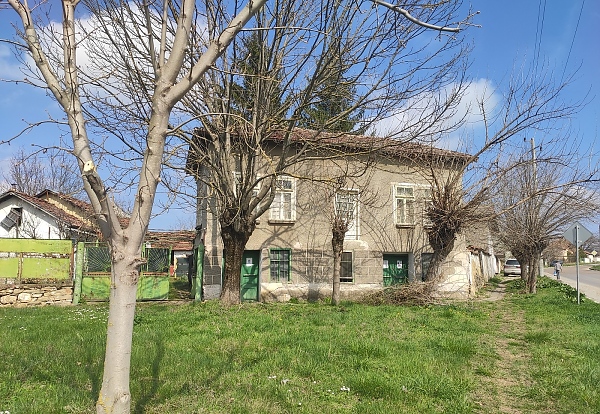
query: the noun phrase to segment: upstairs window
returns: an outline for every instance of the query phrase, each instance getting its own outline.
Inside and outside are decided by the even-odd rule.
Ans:
[[[358,208],[359,194],[358,190],[341,190],[336,193],[335,200],[335,213],[338,218],[344,220],[348,223],[348,230],[345,236],[346,239],[358,239],[359,233],[359,212]]]
[[[409,186],[400,185],[396,185],[394,189],[394,194],[395,198],[394,203],[394,208],[395,224],[401,226],[413,226],[415,223],[415,201],[414,188]]]
[[[428,209],[429,209],[433,206],[432,199],[428,198],[424,200],[423,205],[423,225],[425,228],[429,228],[433,226],[433,223],[428,214]]]
[[[296,200],[295,189],[295,183],[293,178],[288,176],[281,176],[276,178],[275,195],[270,208],[270,220],[273,221],[293,222],[296,218],[295,204]]]
[[[234,172],[235,192],[233,193],[237,196],[241,196],[242,186],[242,174],[239,172]],[[255,185],[255,186],[252,190],[252,198],[256,198],[260,189],[260,182]],[[256,206],[255,211],[257,210],[258,206]]]

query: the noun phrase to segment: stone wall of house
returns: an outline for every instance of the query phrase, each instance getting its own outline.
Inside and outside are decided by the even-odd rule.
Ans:
[[[55,305],[66,305],[72,303],[73,295],[73,286],[55,285],[25,284],[15,284],[9,279],[0,279],[0,307],[5,307],[9,306],[16,307]]]
[[[499,268],[496,256],[485,252],[481,250],[471,251],[471,272],[473,287],[474,290],[478,290],[487,282],[499,272]]]

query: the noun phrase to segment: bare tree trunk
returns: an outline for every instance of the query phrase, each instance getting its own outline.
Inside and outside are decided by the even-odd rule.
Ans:
[[[441,277],[441,266],[452,251],[454,247],[456,236],[454,232],[444,232],[437,230],[433,230],[428,233],[430,245],[432,246],[434,252],[427,271],[425,279],[427,281],[438,281]]]
[[[343,244],[347,226],[343,222],[341,227],[337,222],[333,223],[332,230],[333,267],[333,280],[332,301],[332,305],[339,305],[340,301],[340,283],[341,261],[343,248]]]
[[[179,6],[163,3],[163,7],[173,7],[171,16],[164,10],[164,19],[161,25],[173,28],[172,36],[162,35],[158,54],[154,53],[153,44],[158,37],[152,37],[150,19],[148,25],[152,65],[141,64],[146,70],[152,66],[154,73],[154,89],[149,101],[136,101],[138,109],[144,107],[143,123],[147,126],[146,147],[140,170],[133,211],[126,229],[122,228],[111,198],[93,160],[90,140],[87,134],[86,117],[80,94],[80,68],[76,62],[78,38],[75,23],[78,18],[75,9],[80,0],[62,0],[62,38],[57,37],[62,54],[62,67],[47,56],[34,23],[39,20],[31,14],[40,4],[30,7],[26,1],[8,0],[9,4],[19,16],[23,26],[23,39],[47,87],[66,114],[73,142],[73,149],[83,180],[85,190],[89,197],[100,229],[110,246],[112,269],[108,327],[103,381],[96,407],[99,414],[129,413],[131,402],[129,383],[131,350],[139,266],[144,262],[141,256],[141,247],[151,216],[151,211],[160,177],[170,114],[173,108],[194,86],[224,52],[237,34],[264,5],[266,0],[256,0],[248,3],[214,39],[198,54],[192,53],[197,59],[188,66],[193,35],[192,25],[196,16],[196,2],[182,2]],[[88,4],[92,16],[101,20],[106,17],[99,32],[111,32],[111,42],[114,28],[116,40],[120,29],[127,33],[125,44],[130,45],[141,39],[132,39],[129,35],[139,29],[133,22],[109,19],[111,6],[122,17],[124,3],[105,4],[103,1],[98,10]],[[131,65],[125,63],[127,84],[139,75]],[[119,86],[109,85],[108,94],[120,93]],[[98,85],[102,90],[105,79],[99,77]],[[119,129],[126,116],[119,116]],[[108,106],[112,107],[112,98],[107,96]],[[118,40],[111,45],[122,47]],[[131,49],[122,55],[130,56]],[[168,36],[172,44],[166,45]],[[140,88],[141,83],[131,87]],[[114,107],[119,114],[122,109]]]
[[[241,303],[240,286],[241,283],[240,278],[244,251],[248,240],[252,232],[251,230],[237,231],[231,226],[222,226],[221,230],[221,234],[224,247],[225,264],[224,269],[224,277],[220,299],[223,304],[228,305],[235,305]]]
[[[528,273],[526,285],[527,293],[532,294],[536,294],[537,275],[538,269],[536,265],[536,255],[532,255],[534,256],[529,257],[527,269],[527,275]]]
[[[136,304],[137,283],[139,275],[139,260],[128,258],[124,253],[123,248],[113,247],[112,253],[114,260],[112,266],[108,324],[104,368],[104,373],[102,385],[95,409],[98,414],[119,413],[130,413],[131,396],[129,385],[130,359],[132,344],[133,323]]]
[[[514,256],[519,262],[521,266],[521,278],[525,285],[525,292],[531,294],[535,294],[536,292],[537,275],[539,263],[539,258],[542,252],[535,252],[517,253],[513,252]]]

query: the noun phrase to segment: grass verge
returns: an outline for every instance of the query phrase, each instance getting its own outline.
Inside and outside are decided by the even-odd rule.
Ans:
[[[132,364],[133,413],[393,413],[492,413],[497,412],[600,413],[600,397],[597,385],[600,381],[600,305],[588,302],[576,306],[555,284],[542,282],[537,295],[510,294],[502,301],[419,307],[374,306],[347,304],[337,307],[321,304],[253,304],[224,309],[217,303],[173,305],[141,304],[136,315]],[[0,410],[21,413],[91,413],[100,388],[107,308],[103,303],[62,308],[0,309]]]

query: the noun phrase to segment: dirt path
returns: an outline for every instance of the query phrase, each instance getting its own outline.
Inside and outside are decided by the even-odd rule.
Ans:
[[[502,300],[505,295],[503,282],[489,292],[489,296],[482,297],[480,301],[489,302],[489,312],[492,329],[501,334],[493,338],[488,335],[483,335],[481,343],[482,353],[486,355],[492,354],[498,359],[487,367],[475,361],[474,368],[480,375],[480,387],[475,391],[473,398],[479,407],[478,412],[485,413],[517,414],[526,412],[521,405],[519,396],[530,384],[527,367],[529,356],[524,339],[525,331],[525,321],[523,312],[507,312],[506,307],[502,306]]]

